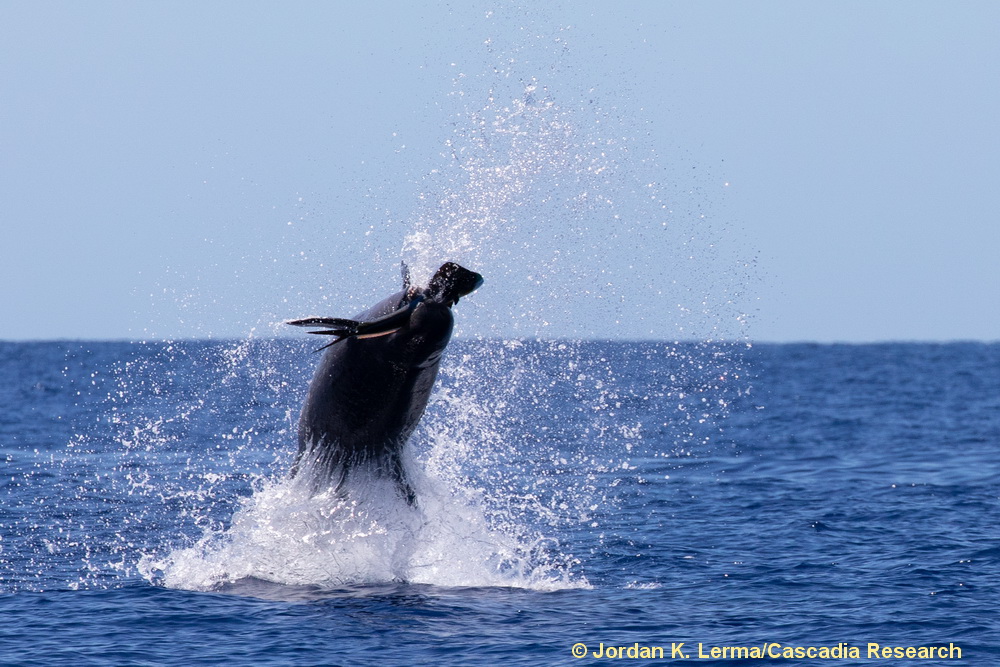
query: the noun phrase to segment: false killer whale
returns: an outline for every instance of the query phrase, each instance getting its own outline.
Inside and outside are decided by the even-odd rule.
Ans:
[[[448,261],[439,268],[425,288],[411,286],[408,269],[403,265],[403,290],[385,299],[351,319],[317,317],[289,321],[290,325],[316,328],[307,333],[337,337],[319,350],[326,350],[311,382],[298,424],[298,451],[291,470],[293,477],[308,474],[314,491],[329,488],[344,494],[344,483],[355,469],[393,480],[404,499],[413,506],[416,497],[403,468],[402,449],[425,410],[438,370],[441,356],[451,337],[454,322],[451,307],[484,283],[481,275]]]

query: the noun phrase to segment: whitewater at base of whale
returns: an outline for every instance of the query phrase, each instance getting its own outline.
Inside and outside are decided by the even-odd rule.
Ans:
[[[590,587],[585,578],[572,573],[570,561],[557,550],[557,542],[491,529],[479,501],[466,490],[450,488],[419,470],[412,480],[421,500],[419,507],[411,506],[395,492],[393,479],[358,475],[352,478],[349,496],[329,491],[317,494],[300,479],[261,482],[223,531],[206,533],[195,545],[173,551],[167,557],[143,556],[139,570],[149,581],[173,588],[240,592],[260,581],[286,586],[325,589],[396,582],[453,587],[510,587],[544,590]]]

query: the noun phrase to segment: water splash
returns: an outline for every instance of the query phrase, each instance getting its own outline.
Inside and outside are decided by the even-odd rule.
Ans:
[[[706,452],[716,445],[731,401],[749,389],[741,357],[742,340],[747,320],[740,303],[750,265],[727,248],[726,228],[711,219],[703,192],[687,183],[671,184],[656,154],[634,137],[634,121],[616,107],[603,108],[594,89],[569,91],[558,67],[536,67],[557,51],[561,58],[569,48],[565,29],[552,35],[539,30],[529,58],[521,47],[503,49],[489,42],[490,66],[477,76],[458,75],[453,93],[459,105],[438,166],[421,182],[420,201],[401,253],[417,275],[427,275],[443,259],[459,260],[485,275],[487,283],[458,316],[459,326],[496,334],[495,341],[446,358],[440,391],[419,432],[427,467],[455,486],[473,482],[491,524],[541,537],[578,525],[597,529],[622,495],[621,480],[635,478],[637,464]],[[621,338],[651,338],[670,341],[647,346],[649,367],[672,368],[653,391],[630,389],[649,386],[640,361],[607,358],[579,340],[610,329]],[[574,411],[564,423],[533,430],[541,412]],[[544,341],[557,331],[562,340]],[[639,405],[644,418],[631,417]]]
[[[575,571],[576,559],[560,550],[556,540],[519,519],[511,510],[498,511],[495,497],[487,497],[456,463],[455,454],[497,440],[491,415],[471,408],[458,429],[428,427],[420,454],[405,462],[419,499],[416,510],[404,504],[386,480],[366,480],[359,474],[351,477],[348,497],[327,493],[312,495],[308,484],[287,477],[287,456],[275,456],[276,452],[290,452],[291,433],[279,423],[268,426],[266,416],[242,417],[231,434],[221,434],[226,446],[198,460],[192,456],[190,443],[202,412],[214,418],[229,397],[259,408],[267,395],[275,401],[270,418],[293,402],[297,406],[302,396],[287,390],[294,374],[303,388],[312,369],[297,369],[289,360],[295,355],[312,363],[316,359],[297,345],[285,349],[273,342],[202,349],[221,377],[209,384],[225,388],[187,403],[175,394],[170,407],[149,419],[139,416],[140,405],[133,405],[129,414],[115,417],[121,426],[118,440],[124,460],[123,491],[171,505],[175,530],[165,530],[157,509],[143,511],[140,521],[175,539],[145,549],[137,571],[149,581],[168,586],[198,590],[218,590],[251,580],[324,589],[400,581],[448,586],[508,586],[543,589],[585,586],[587,580]],[[138,377],[134,363],[123,377],[154,398],[163,391]],[[156,360],[170,365],[176,374],[182,361],[201,365],[201,354]],[[445,410],[433,410],[441,418],[452,418]],[[171,432],[165,426],[188,426]]]
[[[328,493],[313,495],[307,485],[290,479],[262,483],[233,516],[231,525],[222,531],[207,532],[193,546],[173,551],[164,558],[145,556],[139,566],[144,576],[167,586],[197,590],[218,590],[250,581],[328,589],[398,582],[456,587],[504,586],[546,590],[587,585],[584,578],[570,575],[568,560],[544,540],[525,545],[514,533],[489,527],[479,503],[455,488],[444,487],[432,476],[416,475],[415,485],[420,501],[416,508],[403,503],[387,480],[352,479],[349,497]]]

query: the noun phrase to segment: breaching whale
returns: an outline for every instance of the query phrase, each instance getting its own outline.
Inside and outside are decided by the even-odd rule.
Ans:
[[[412,506],[416,497],[403,468],[402,450],[425,410],[438,370],[441,356],[451,337],[454,322],[451,307],[484,283],[481,275],[448,261],[439,268],[425,288],[411,286],[408,271],[403,265],[403,290],[385,299],[351,319],[317,317],[289,321],[290,325],[316,328],[308,333],[337,337],[322,348],[326,350],[313,377],[297,426],[299,447],[292,469],[292,477],[308,474],[315,492],[328,487],[342,494],[347,477],[358,470],[394,481],[402,497]]]

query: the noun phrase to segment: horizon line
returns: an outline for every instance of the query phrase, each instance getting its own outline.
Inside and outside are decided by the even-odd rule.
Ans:
[[[943,339],[929,338],[897,338],[875,339],[787,339],[721,338],[669,338],[631,337],[621,338],[599,337],[554,337],[524,336],[520,337],[480,336],[457,336],[451,340],[458,342],[559,342],[582,343],[586,342],[653,344],[658,343],[681,344],[744,344],[751,345],[857,345],[910,344],[944,345],[949,344],[999,344],[1000,339],[962,338]],[[120,337],[101,338],[81,337],[38,338],[0,338],[0,344],[90,344],[170,344],[190,342],[216,342],[283,341],[308,340],[297,336],[286,335],[260,336],[250,336],[160,337],[138,338]]]

